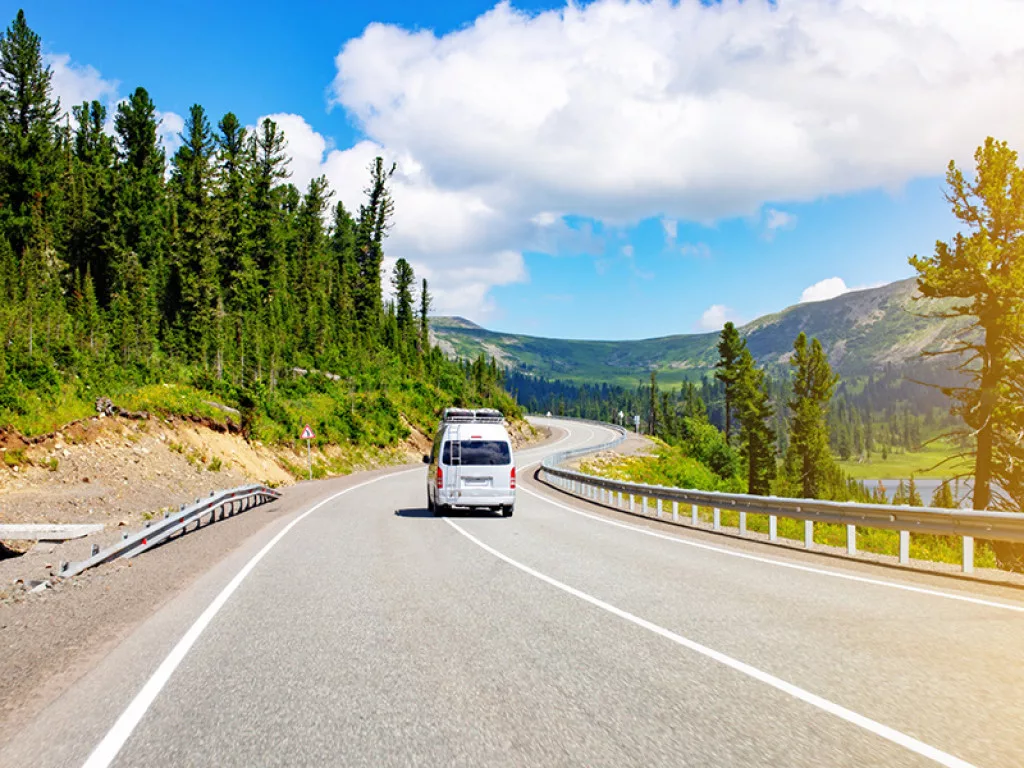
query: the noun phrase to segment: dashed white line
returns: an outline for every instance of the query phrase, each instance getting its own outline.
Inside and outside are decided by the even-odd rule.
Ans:
[[[488,553],[527,574],[547,584],[620,618],[759,681],[827,713],[837,717],[939,764],[951,768],[973,768],[971,764],[957,757],[788,682],[755,667],[678,634],[608,603],[580,590],[563,583],[507,556],[484,543],[446,517],[445,522],[466,538]]]

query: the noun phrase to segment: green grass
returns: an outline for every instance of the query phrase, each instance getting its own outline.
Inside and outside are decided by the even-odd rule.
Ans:
[[[632,482],[653,483],[652,477],[659,477],[663,471],[658,465],[664,462],[658,457],[623,457],[610,460],[581,462],[581,472]],[[961,541],[959,537],[912,534],[910,538],[910,557],[914,559],[954,564],[961,563]],[[857,527],[857,546],[858,550],[896,557],[899,553],[899,537],[897,531]],[[816,544],[837,547],[846,547],[846,526],[841,524],[815,523],[813,539]],[[802,520],[778,517],[777,531],[780,538],[803,542],[804,525]],[[995,568],[997,564],[993,551],[986,545],[978,542],[975,553],[975,565],[980,568]],[[746,525],[748,531],[767,534],[769,529],[768,516],[748,513]],[[724,528],[739,528],[739,512],[722,510],[721,523]],[[707,524],[713,523],[713,509],[704,507],[698,507],[698,520]],[[679,515],[681,520],[690,520],[691,509],[681,505]],[[639,512],[642,507],[641,497],[634,496],[635,511]],[[671,503],[663,507],[663,516],[671,516]],[[647,513],[654,514],[655,502],[650,500]]]
[[[940,462],[957,454],[960,450],[947,441],[937,440],[918,451],[899,453],[889,453],[887,458],[883,459],[880,452],[872,452],[868,458],[863,460],[852,459],[838,462],[841,469],[854,479],[871,479],[908,478],[912,475],[921,478],[950,478],[957,474],[969,471],[969,466],[961,459],[953,459],[933,469]]]

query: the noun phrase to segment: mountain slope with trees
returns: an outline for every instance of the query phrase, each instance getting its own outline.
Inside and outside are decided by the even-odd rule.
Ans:
[[[856,291],[828,300],[796,305],[738,327],[756,361],[776,373],[786,370],[794,338],[801,332],[819,339],[834,368],[843,376],[862,375],[913,360],[924,350],[944,348],[953,331],[964,324],[961,318],[932,317],[949,302],[921,298],[913,278],[874,288]],[[686,334],[631,341],[595,341],[552,339],[489,331],[460,318],[433,318],[434,337],[447,353],[473,357],[481,352],[496,356],[506,365],[545,378],[594,383],[601,382],[630,386],[647,379],[653,367],[664,384],[697,379],[713,368],[718,357],[719,333]]]
[[[499,368],[478,355],[475,361],[453,361],[428,342],[429,291],[401,258],[390,276],[382,274],[385,238],[395,211],[388,183],[394,170],[378,158],[371,165],[363,203],[351,211],[333,197],[325,177],[313,179],[303,191],[289,183],[287,137],[271,119],[249,130],[230,112],[215,120],[198,104],[191,107],[177,151],[169,158],[158,138],[158,110],[144,87],[136,88],[111,116],[100,102],[63,106],[52,96],[52,74],[42,61],[39,40],[21,11],[0,39],[0,334],[0,428],[27,434],[46,432],[93,412],[98,398],[108,397],[133,409],[193,415],[223,404],[239,413],[230,426],[248,437],[274,442],[296,440],[303,423],[311,423],[321,442],[389,446],[407,438],[411,426],[430,427],[442,405],[490,404],[516,416],[519,410],[502,388]],[[387,301],[381,285],[389,279],[395,299]]]

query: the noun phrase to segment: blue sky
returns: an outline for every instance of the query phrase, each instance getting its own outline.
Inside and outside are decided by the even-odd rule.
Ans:
[[[112,105],[138,84],[148,88],[169,129],[198,101],[216,118],[231,109],[248,125],[267,115],[280,116],[292,148],[296,184],[324,172],[347,205],[357,205],[367,160],[378,152],[398,162],[395,226],[388,255],[407,257],[430,281],[441,311],[461,314],[497,330],[577,338],[636,338],[717,328],[724,319],[748,320],[796,303],[810,286],[826,281],[816,296],[909,277],[908,255],[928,253],[957,230],[943,196],[943,171],[951,157],[968,164],[974,148],[990,133],[1022,146],[1024,119],[1018,99],[1022,68],[1020,16],[1008,0],[984,0],[967,9],[952,0],[907,0],[896,13],[867,0],[726,3],[710,10],[695,3],[600,1],[581,6],[516,2],[512,8],[485,2],[263,3],[88,4],[66,0],[25,2],[29,24],[41,35],[63,98],[97,97]],[[970,110],[948,108],[967,92],[973,99]]]

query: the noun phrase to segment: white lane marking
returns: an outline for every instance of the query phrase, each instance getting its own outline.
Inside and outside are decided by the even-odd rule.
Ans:
[[[252,557],[202,613],[159,666],[84,763],[82,768],[107,768],[116,757],[150,706],[199,637],[233,593],[264,556],[300,522],[321,507],[343,495],[376,482],[423,470],[418,468],[380,476],[345,489],[325,499],[298,516],[269,541],[257,554]]]
[[[592,605],[770,686],[778,690],[942,765],[952,768],[973,768],[972,764],[930,745],[745,663],[614,606],[591,595],[561,582],[507,556],[479,540],[448,518],[443,518],[448,524],[465,537],[487,552],[519,570]]]
[[[521,490],[547,503],[589,519],[641,534],[704,550],[739,558],[772,565],[851,581],[879,586],[1016,612],[1024,614],[1024,606],[1016,605],[884,580],[860,576],[764,557],[688,540],[675,536],[659,533],[578,510],[523,487]]]

